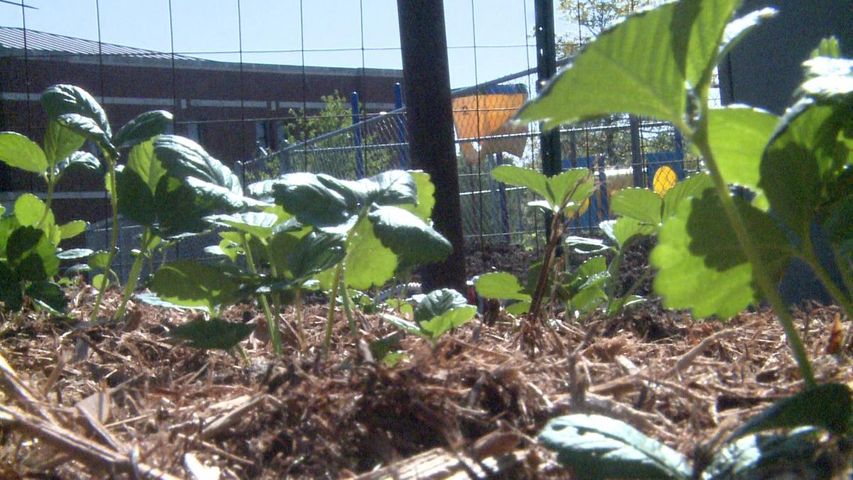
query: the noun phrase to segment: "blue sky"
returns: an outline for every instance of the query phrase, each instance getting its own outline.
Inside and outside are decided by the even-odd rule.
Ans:
[[[380,68],[401,68],[399,34],[395,0],[240,0],[240,22],[238,22],[238,0],[172,0],[171,29],[168,0],[26,0],[27,4],[39,8],[25,10],[27,28],[94,40],[98,39],[98,9],[100,9],[100,38],[104,42],[170,52],[172,33],[176,52],[222,61],[238,61],[242,35],[243,62],[302,65],[304,41],[304,61],[306,65]],[[534,13],[533,0],[444,0],[452,87],[463,87],[535,67]],[[21,7],[0,3],[0,25],[21,27],[23,22]],[[558,19],[558,34],[568,30],[568,22]]]

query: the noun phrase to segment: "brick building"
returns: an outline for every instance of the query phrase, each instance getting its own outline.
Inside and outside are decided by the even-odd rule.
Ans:
[[[0,27],[0,130],[19,132],[40,143],[44,132],[45,118],[39,102],[40,93],[51,84],[70,83],[86,89],[104,106],[114,130],[144,111],[159,109],[171,111],[175,117],[174,132],[197,140],[214,156],[229,165],[251,158],[259,146],[278,148],[285,122],[294,117],[289,110],[313,112],[325,106],[320,97],[338,92],[343,95],[358,91],[366,113],[390,110],[394,107],[394,85],[402,80],[402,70],[317,67],[219,62],[182,55],[159,52],[10,27]],[[62,184],[54,208],[60,220],[79,218],[94,221],[107,217],[107,208],[100,178],[85,178]],[[0,201],[7,203],[21,191],[38,191],[41,187],[40,180],[0,165]]]

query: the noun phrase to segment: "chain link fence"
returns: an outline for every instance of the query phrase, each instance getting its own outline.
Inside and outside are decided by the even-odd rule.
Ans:
[[[534,84],[534,72],[526,71],[481,85],[453,91],[453,117],[456,134],[458,171],[463,230],[466,240],[478,244],[499,242],[532,246],[537,242],[536,235],[545,231],[541,213],[527,207],[527,203],[535,199],[527,189],[505,185],[492,179],[491,172],[496,166],[510,164],[541,170],[538,123],[514,124],[511,118],[531,96],[530,85]],[[598,187],[589,205],[569,226],[576,231],[593,231],[601,221],[610,218],[609,197],[613,191],[630,186],[649,188],[670,186],[697,165],[695,161],[685,169],[684,147],[679,134],[670,124],[621,116],[614,116],[602,120],[561,128],[562,168],[585,167],[593,171]],[[243,163],[241,167],[247,183],[276,177],[281,174],[298,171],[329,174],[340,178],[357,179],[391,169],[411,168],[405,112],[404,108],[377,114],[352,125],[282,149]],[[666,166],[666,178],[654,174]]]

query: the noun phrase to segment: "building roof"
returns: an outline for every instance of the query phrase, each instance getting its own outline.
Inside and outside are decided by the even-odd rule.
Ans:
[[[172,54],[168,53],[101,42],[28,29],[0,26],[0,56],[10,54],[21,54],[26,49],[30,56],[84,55],[102,55],[160,59],[172,59]],[[203,61],[202,59],[176,54],[175,59]]]
[[[103,64],[214,70],[236,70],[252,72],[286,73],[312,75],[358,76],[367,75],[378,77],[402,78],[402,71],[397,69],[311,66],[246,63],[216,61],[187,55],[175,54],[113,44],[22,28],[0,26],[0,57],[8,56],[23,57],[25,50],[28,58],[53,59],[62,59],[66,61],[86,63],[96,61]]]

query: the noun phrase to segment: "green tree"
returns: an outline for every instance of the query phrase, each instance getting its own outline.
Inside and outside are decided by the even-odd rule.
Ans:
[[[647,7],[655,2],[651,0],[560,0],[558,7],[564,18],[577,28],[576,35],[567,35],[558,39],[558,50],[566,56],[574,55],[587,43],[602,32],[610,25],[619,19],[639,9]]]

